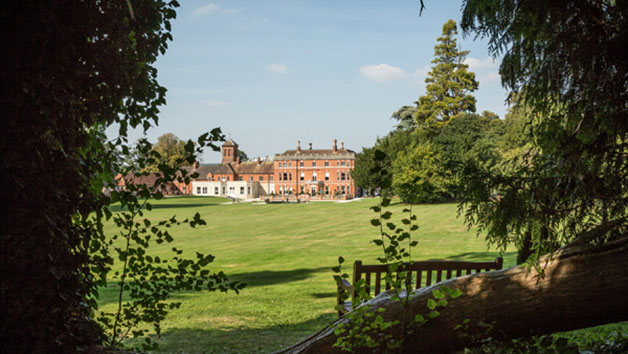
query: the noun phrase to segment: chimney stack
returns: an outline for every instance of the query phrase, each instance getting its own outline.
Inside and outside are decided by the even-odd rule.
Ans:
[[[334,139],[333,142],[333,151],[334,153],[338,151],[337,146],[337,139]]]
[[[341,150],[344,150],[344,142],[341,142]]]
[[[299,152],[301,152],[300,141],[300,139],[298,142],[296,151]]]
[[[309,150],[312,150],[312,143],[311,142],[307,144],[309,144]]]
[[[257,163],[258,165],[261,164],[261,159],[258,155],[257,159]]]
[[[236,165],[239,165],[240,163],[240,156],[238,156],[236,160]]]

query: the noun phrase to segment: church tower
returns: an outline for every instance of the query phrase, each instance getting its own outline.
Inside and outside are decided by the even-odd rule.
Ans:
[[[222,146],[222,164],[235,163],[237,163],[238,159],[238,144],[231,139],[228,139]]]

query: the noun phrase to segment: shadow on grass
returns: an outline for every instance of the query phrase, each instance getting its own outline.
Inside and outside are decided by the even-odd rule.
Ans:
[[[299,269],[283,271],[262,271],[246,273],[228,274],[230,280],[238,281],[246,284],[247,288],[259,286],[277,285],[278,284],[294,282],[304,280],[311,277],[312,274],[325,270],[328,271],[330,267],[319,267],[321,268],[303,269]]]
[[[231,281],[237,281],[246,284],[244,291],[250,288],[260,286],[269,286],[300,281],[310,278],[312,274],[322,271],[328,271],[330,267],[320,267],[322,268],[304,269],[300,269],[284,271],[262,271],[246,273],[232,274],[227,274]],[[111,281],[106,288],[99,288],[100,298],[98,301],[100,307],[118,301],[119,286],[117,281]],[[178,300],[178,297],[185,294],[194,292],[183,291],[179,292],[175,292],[171,294],[171,299]],[[332,293],[328,294],[324,293],[317,293],[311,295],[316,298],[323,298],[336,296]],[[123,300],[127,299],[126,292]]]
[[[321,315],[316,318],[293,324],[280,324],[272,326],[257,328],[249,328],[255,326],[255,319],[245,323],[237,317],[232,318],[235,322],[222,328],[212,329],[190,328],[174,328],[165,330],[157,341],[159,345],[159,352],[170,353],[270,353],[292,345],[319,330],[336,319],[334,313]]]

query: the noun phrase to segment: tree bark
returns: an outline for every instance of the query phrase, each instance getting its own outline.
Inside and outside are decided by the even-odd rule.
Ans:
[[[518,266],[503,270],[469,275],[449,280],[414,291],[409,307],[410,319],[417,313],[426,317],[430,311],[426,306],[427,299],[432,298],[432,291],[442,286],[460,289],[463,295],[455,299],[448,299],[448,305],[440,310],[439,316],[416,328],[412,334],[405,337],[401,353],[445,353],[478,345],[478,333],[485,330],[479,323],[493,324],[493,328],[488,335],[494,339],[502,340],[563,331],[628,320],[628,238],[625,234],[621,239],[594,248],[576,244],[562,249],[550,257],[541,258],[540,264],[543,274],[523,266]],[[338,324],[348,320],[343,317],[320,331],[287,349],[282,353],[341,353],[340,349],[332,346],[336,341],[334,330]],[[400,303],[391,301],[391,291],[381,294],[367,303],[374,308],[382,307],[386,309],[382,314],[385,320],[402,319],[406,314]],[[469,319],[467,329],[453,330],[456,325],[462,324],[465,319]]]

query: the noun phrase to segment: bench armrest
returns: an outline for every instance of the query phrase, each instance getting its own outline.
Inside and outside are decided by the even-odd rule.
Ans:
[[[342,290],[347,291],[351,293],[353,293],[354,288],[353,286],[349,281],[345,279],[340,279],[342,280],[338,282],[338,286],[339,290]]]

